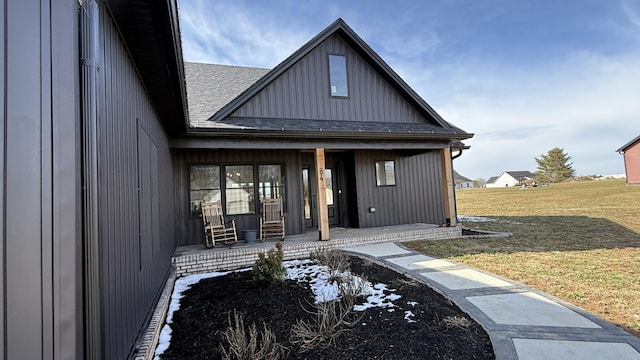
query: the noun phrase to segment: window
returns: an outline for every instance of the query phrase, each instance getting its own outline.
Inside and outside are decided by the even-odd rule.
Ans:
[[[255,213],[254,194],[254,173],[252,165],[240,165],[236,166],[225,166],[226,176],[225,190],[226,206],[226,212],[228,215],[247,214],[251,214]]]
[[[346,67],[346,57],[338,55],[329,55],[330,84],[330,93],[332,97],[347,97],[348,95],[347,68]]]
[[[200,165],[196,166],[191,166],[190,173],[190,201],[191,217],[201,217],[201,210],[200,206],[201,202],[213,202],[221,200],[220,173],[220,167],[212,165]]]
[[[395,164],[393,160],[388,161],[375,161],[376,180],[377,186],[392,186],[396,185],[395,174]]]
[[[282,203],[284,204],[284,177],[282,176],[281,165],[258,165],[258,172],[259,176],[258,180],[259,188],[258,187],[259,195],[259,199],[275,199],[277,198],[282,199]]]
[[[190,167],[190,211],[191,217],[201,217],[201,202],[212,202],[221,201],[224,205],[225,215],[255,214],[260,199],[267,198],[280,198],[285,205],[285,186],[282,165],[229,165],[225,166],[211,165],[195,165]],[[220,178],[224,173],[225,179]]]

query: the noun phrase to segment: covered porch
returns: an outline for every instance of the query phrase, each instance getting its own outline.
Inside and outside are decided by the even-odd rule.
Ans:
[[[386,242],[398,242],[418,240],[442,240],[462,237],[462,226],[444,226],[422,223],[409,224],[366,228],[346,228],[338,227],[330,229],[331,239],[327,241],[318,241],[318,229],[309,229],[303,234],[289,236],[282,242],[285,260],[308,258],[313,251],[321,249],[333,249],[356,246],[361,246]],[[232,246],[218,245],[214,248],[208,249],[203,245],[194,245],[178,246],[172,258],[172,263],[177,277],[198,273],[227,270],[250,266],[254,263],[260,253],[274,247],[278,240],[268,240],[264,242],[250,243],[239,242]]]

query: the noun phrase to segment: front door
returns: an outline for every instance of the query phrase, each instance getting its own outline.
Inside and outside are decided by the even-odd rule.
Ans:
[[[305,225],[306,228],[317,227],[317,187],[315,179],[314,167],[308,164],[304,164],[302,170],[303,192],[304,213]],[[339,190],[337,168],[334,164],[327,164],[328,167],[325,169],[326,189],[326,195],[329,225],[332,226],[341,226],[340,205],[339,197],[341,194],[341,188]]]

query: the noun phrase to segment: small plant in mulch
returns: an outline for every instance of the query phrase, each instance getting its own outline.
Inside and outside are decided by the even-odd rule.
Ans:
[[[274,334],[264,323],[263,330],[259,332],[254,322],[248,328],[244,324],[244,318],[243,314],[238,314],[234,308],[233,315],[233,320],[229,312],[228,319],[228,326],[223,333],[225,344],[221,343],[218,349],[223,360],[277,360],[286,357],[287,351],[286,347],[278,343]]]
[[[282,283],[287,272],[283,264],[284,254],[281,243],[277,243],[275,249],[269,249],[265,255],[264,251],[259,253],[259,257],[253,266],[252,281],[257,285],[263,287],[276,283]]]

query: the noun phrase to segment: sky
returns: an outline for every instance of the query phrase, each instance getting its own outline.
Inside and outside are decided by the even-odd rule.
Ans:
[[[179,0],[179,12],[185,61],[267,68],[274,67],[338,18],[342,18],[368,45],[447,121],[475,136],[464,143],[472,147],[454,161],[454,169],[470,179],[486,179],[506,171],[536,170],[535,158],[558,146],[570,156],[576,175],[608,175],[624,173],[623,157],[615,151],[640,134],[640,0],[415,0],[409,1],[285,0]]]

